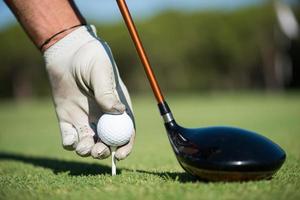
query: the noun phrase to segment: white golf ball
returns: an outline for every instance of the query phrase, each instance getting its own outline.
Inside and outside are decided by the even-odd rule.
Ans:
[[[103,142],[109,146],[114,147],[122,146],[123,145],[129,142],[130,139],[134,131],[134,126],[132,120],[125,111],[123,114],[119,115],[105,114],[101,116],[98,122],[97,127],[97,133],[102,142]]]

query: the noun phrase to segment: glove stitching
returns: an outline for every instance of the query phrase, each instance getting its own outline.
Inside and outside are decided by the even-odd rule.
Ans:
[[[90,128],[86,125],[82,125],[84,126],[80,126],[78,129],[80,130],[78,130],[80,139],[82,139],[86,137],[93,136],[93,134],[91,134]]]
[[[114,91],[115,91],[114,76],[113,78],[114,75],[112,71],[110,72],[111,76],[111,82],[112,88],[111,88],[113,92],[112,93],[112,94],[114,97],[115,98],[119,100],[119,99],[116,95]],[[113,107],[115,106],[114,104]]]
[[[114,80],[115,80],[114,74],[112,69],[110,72],[111,86],[112,86],[111,89],[112,92],[110,93],[115,97],[113,98],[118,99],[119,102],[116,103],[118,104],[120,101],[120,99],[118,95],[116,95],[116,84]],[[109,62],[111,66],[112,67],[113,67],[113,63],[111,62],[110,57],[104,46],[101,42],[102,41],[99,41],[102,47],[103,49],[104,47],[104,49],[107,54]],[[113,106],[114,108],[116,105],[115,103]],[[105,41],[104,43],[106,43]]]

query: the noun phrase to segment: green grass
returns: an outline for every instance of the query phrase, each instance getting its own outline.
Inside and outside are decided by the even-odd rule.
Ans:
[[[210,125],[233,125],[253,130],[262,133],[283,147],[287,153],[287,160],[282,168],[272,179],[252,182],[218,183],[197,181],[182,170],[176,161],[167,138],[153,98],[149,97],[133,97],[138,131],[134,150],[128,159],[118,163],[119,175],[115,177],[110,177],[110,165],[109,160],[102,161],[78,157],[75,153],[62,150],[60,142],[60,136],[52,103],[48,100],[40,101],[29,101],[25,103],[14,103],[4,102],[0,103],[0,199],[145,199],[203,199],[207,200],[224,199],[300,199],[300,94],[296,93],[287,95],[273,94],[245,94],[236,95],[212,94],[205,96],[190,95],[174,96],[169,97],[169,102],[178,121],[188,127]]]

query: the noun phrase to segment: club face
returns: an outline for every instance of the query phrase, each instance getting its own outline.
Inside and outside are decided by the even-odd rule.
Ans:
[[[241,129],[229,127],[213,127],[193,129],[188,129],[177,125],[175,121],[172,121],[165,124],[170,142],[180,164],[187,172],[201,179],[213,181],[238,181],[264,179],[270,178],[282,166],[286,156],[284,151],[276,144],[264,137],[255,133]]]

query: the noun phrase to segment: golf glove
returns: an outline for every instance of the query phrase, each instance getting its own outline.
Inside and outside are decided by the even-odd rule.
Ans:
[[[88,26],[82,26],[72,32],[56,43],[44,52],[44,57],[49,78],[51,83],[54,102],[61,133],[63,147],[68,150],[75,150],[78,155],[83,156],[87,156],[91,155],[93,158],[102,159],[109,157],[111,153],[110,148],[100,141],[96,133],[96,126],[99,119],[104,113],[109,114],[120,114],[126,111],[133,120],[131,101],[127,90],[119,75],[117,67],[109,47],[104,41],[97,37],[95,26],[86,25]],[[127,145],[118,148],[115,155],[118,160],[126,158],[131,151],[134,142],[135,132]]]

